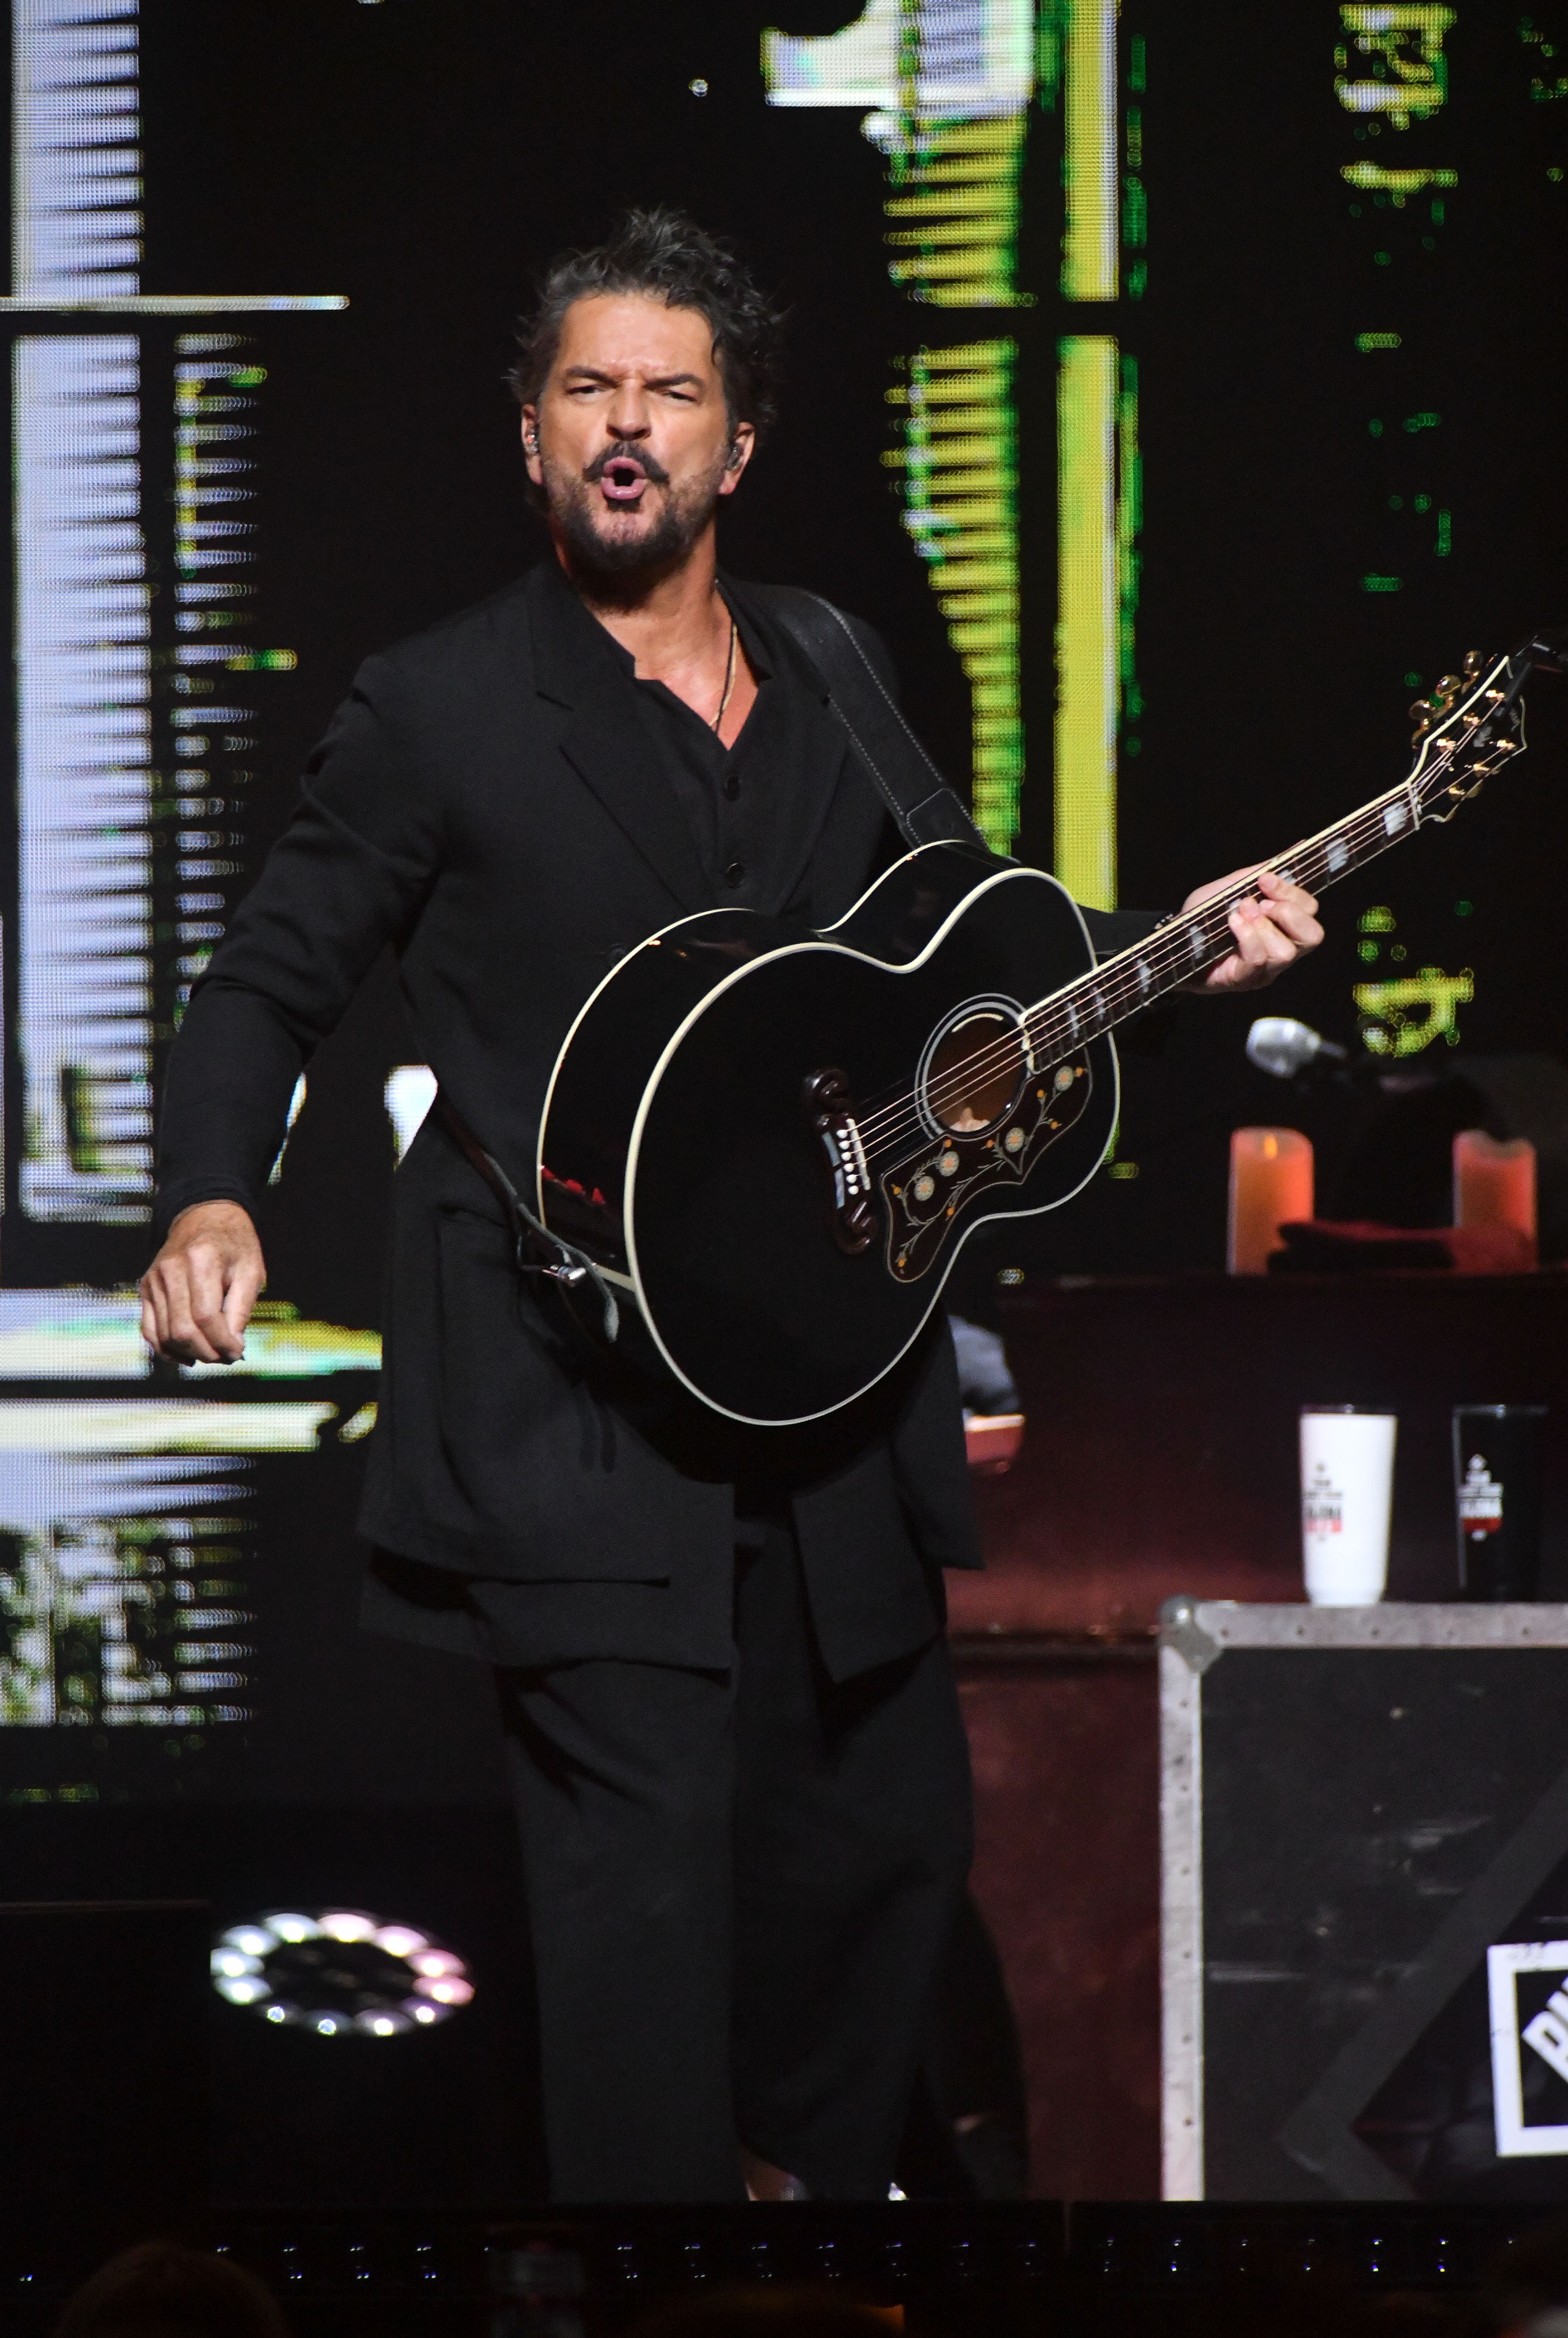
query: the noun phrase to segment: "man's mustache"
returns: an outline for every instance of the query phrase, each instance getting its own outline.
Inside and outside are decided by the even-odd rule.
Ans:
[[[586,468],[583,475],[589,484],[597,484],[610,467],[618,462],[634,464],[652,484],[666,486],[670,485],[670,475],[651,451],[630,443],[618,441],[602,452]]]

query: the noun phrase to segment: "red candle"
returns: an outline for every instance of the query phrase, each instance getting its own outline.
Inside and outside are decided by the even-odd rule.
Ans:
[[[1313,1215],[1313,1147],[1302,1133],[1288,1128],[1246,1127],[1234,1130],[1231,1135],[1228,1262],[1232,1273],[1265,1273],[1269,1254],[1285,1247],[1279,1232],[1281,1223],[1309,1220]]]
[[[1454,1219],[1457,1226],[1506,1226],[1516,1230],[1534,1248],[1536,1239],[1536,1156],[1534,1145],[1523,1138],[1502,1143],[1479,1129],[1457,1132],[1453,1140]]]

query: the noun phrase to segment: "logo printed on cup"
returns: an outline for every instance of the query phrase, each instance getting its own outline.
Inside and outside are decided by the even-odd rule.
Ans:
[[[1472,1455],[1465,1476],[1456,1490],[1457,1512],[1464,1533],[1477,1542],[1501,1530],[1504,1513],[1504,1488],[1491,1474],[1482,1455]]]
[[[1302,1493],[1302,1523],[1304,1535],[1321,1540],[1342,1533],[1344,1516],[1344,1489],[1333,1483],[1323,1462],[1319,1460],[1315,1465]]]
[[[1542,1479],[1541,1433],[1547,1409],[1534,1404],[1457,1405],[1452,1415],[1452,1445],[1458,1569],[1462,1595],[1471,1599],[1509,1601],[1539,1597],[1542,1557]]]

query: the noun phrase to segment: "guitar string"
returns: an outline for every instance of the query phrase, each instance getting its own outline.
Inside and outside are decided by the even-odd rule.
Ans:
[[[1359,809],[1338,826],[1299,842],[1224,892],[1210,896],[1188,915],[1180,912],[1141,948],[1135,946],[1024,1013],[1022,1036],[1015,1026],[1004,1039],[988,1043],[926,1084],[925,1098],[939,1119],[938,1102],[956,1102],[981,1078],[1018,1069],[1021,1035],[1026,1041],[1037,1074],[1225,955],[1233,940],[1228,930],[1228,910],[1250,894],[1257,875],[1269,869],[1325,889],[1419,828],[1421,805],[1475,759],[1464,751],[1492,742],[1458,732],[1424,768],[1418,763],[1405,782]],[[928,1136],[919,1095],[909,1091],[856,1121],[867,1159],[880,1159],[915,1136]],[[1075,1018],[1071,1002],[1084,995],[1095,999],[1094,1014]],[[1524,677],[1521,674],[1507,700],[1489,710],[1494,722],[1505,712]],[[1149,971],[1132,988],[1127,980],[1129,960]],[[1413,818],[1390,824],[1386,815],[1396,804]],[[1337,865],[1333,856],[1337,846],[1347,848]],[[1193,937],[1207,927],[1200,949]],[[1493,683],[1488,673],[1474,694]],[[1184,948],[1170,948],[1180,936]]]
[[[1301,841],[1231,888],[1197,904],[1191,916],[1180,912],[1142,946],[1121,954],[1024,1014],[1022,1035],[1016,1027],[925,1083],[925,1102],[940,1120],[939,1104],[956,1102],[980,1080],[1009,1071],[1017,1081],[1021,1040],[1034,1062],[1034,1076],[1228,954],[1228,911],[1247,897],[1264,869],[1307,879],[1323,889],[1420,827],[1421,809],[1438,787],[1470,771],[1479,748],[1489,752],[1497,730],[1513,708],[1530,668],[1526,660],[1514,672],[1516,654],[1494,661],[1459,703],[1451,705],[1405,781],[1329,830]],[[918,1093],[908,1091],[855,1120],[867,1160],[929,1134]],[[1118,987],[1128,959],[1141,969],[1136,991]],[[1096,1012],[1083,1024],[1072,1004],[1080,996],[1093,997]],[[1485,719],[1471,712],[1485,692],[1493,694]],[[1396,803],[1412,817],[1390,824],[1386,814]],[[1161,946],[1181,934],[1187,948],[1173,954]],[[1034,1027],[1053,1009],[1038,1040]],[[1345,857],[1335,862],[1334,847],[1346,846]],[[1509,687],[1498,693],[1494,685],[1505,674]]]
[[[1183,918],[1175,937],[1155,933],[1138,953],[1139,978],[1113,961],[1074,982],[1066,991],[1026,1011],[1018,1024],[926,1082],[923,1100],[932,1117],[943,1121],[946,1111],[992,1077],[1019,1081],[1023,1049],[1026,1046],[1033,1076],[1039,1076],[1118,1023],[1222,958],[1236,946],[1227,920],[1212,913],[1228,909],[1248,896],[1245,889],[1210,898],[1201,906],[1207,916]],[[909,1137],[929,1135],[919,1094],[907,1092],[856,1121],[866,1149],[879,1158]],[[1296,872],[1306,881],[1316,881],[1309,866]],[[1348,853],[1342,874],[1353,865]]]
[[[1074,979],[1065,989],[1025,1011],[1031,1039],[1044,1046],[1097,1035],[1092,1027],[1110,997],[1118,1007],[1141,1006],[1158,983],[1188,979],[1201,961],[1192,936],[1203,932],[1205,954],[1229,947],[1228,909],[1253,893],[1257,870],[1161,927],[1143,943]],[[1308,839],[1262,868],[1291,869],[1296,876],[1318,879],[1320,860],[1324,883],[1349,870],[1352,854],[1366,843],[1391,843],[1381,814],[1403,789],[1353,814],[1340,828],[1317,839]],[[926,1090],[929,1095],[949,1097],[973,1083],[976,1071],[1000,1066],[1016,1056],[1016,1028],[1002,1041],[993,1042],[944,1072]],[[913,1098],[904,1094],[857,1118],[859,1128],[876,1132]],[[1070,1017],[1075,1000],[1093,997],[1097,1012],[1082,1018],[1076,1030]],[[1150,984],[1131,983],[1128,959],[1149,968]],[[1334,848],[1342,843],[1347,850],[1338,869],[1331,865]]]
[[[1072,1051],[1216,961],[1234,944],[1228,925],[1229,910],[1253,892],[1257,871],[1175,918],[1142,945],[1079,977],[1063,991],[1031,1008],[1004,1038],[988,1043],[926,1084],[926,1099],[935,1116],[985,1077],[1018,1068],[1021,1041],[1025,1039],[1037,1073]],[[1396,803],[1409,810],[1409,781],[1355,812],[1337,828],[1305,840],[1261,867],[1323,889],[1415,830],[1419,817],[1389,827],[1385,814]],[[919,1096],[911,1090],[856,1121],[864,1150],[880,1159],[911,1135],[926,1133]],[[1441,756],[1420,787],[1424,798],[1433,778],[1448,772],[1449,758]],[[1079,1017],[1073,1002],[1093,997],[1093,1011]],[[1344,859],[1333,865],[1336,846],[1345,847]]]
[[[1405,781],[1361,808],[1340,824],[1299,842],[1230,889],[1178,915],[1148,940],[1080,977],[1064,990],[1024,1013],[1022,1036],[1016,1027],[926,1083],[925,1102],[940,1120],[940,1104],[958,1101],[977,1081],[1009,1071],[1017,1086],[1021,1038],[1034,1061],[1034,1076],[1228,953],[1228,911],[1249,895],[1262,868],[1289,873],[1325,888],[1419,827],[1421,808],[1441,781],[1451,783],[1455,771],[1466,771],[1516,699],[1529,666],[1514,674],[1512,659],[1504,658],[1478,678],[1467,698],[1444,718],[1448,740],[1435,732]],[[918,1094],[908,1091],[855,1120],[867,1159],[928,1134]],[[1493,699],[1484,732],[1469,711],[1505,672],[1511,687]],[[1082,996],[1094,999],[1095,1013],[1078,1018],[1072,1002]],[[1141,969],[1136,992],[1122,987],[1128,959]],[[1396,803],[1413,818],[1390,823],[1386,815]],[[1166,946],[1180,935],[1187,947],[1172,953]],[[1332,856],[1337,845],[1348,848],[1337,866]]]
[[[1025,1011],[1023,1021],[1037,1069],[1051,1068],[1038,1057],[1058,1042],[1068,1051],[1225,954],[1235,941],[1228,928],[1228,909],[1251,894],[1258,870],[1245,880],[1195,905],[1192,912],[1155,931],[1145,943],[1077,978],[1067,989]],[[1288,850],[1264,868],[1290,868],[1298,879],[1328,884],[1372,856],[1350,857],[1363,841],[1384,846],[1394,841],[1381,820],[1365,825],[1363,835],[1351,834],[1374,808],[1368,806],[1311,850]],[[981,1077],[1016,1066],[1022,1033],[1014,1026],[1003,1039],[988,1043],[926,1083],[926,1098],[935,1107],[957,1099]],[[894,1132],[887,1124],[896,1118],[919,1122],[916,1095],[911,1091],[856,1119],[859,1133],[881,1153]],[[1073,1002],[1083,996],[1094,998],[1094,1009],[1073,1023]],[[1129,957],[1148,969],[1148,978],[1133,981],[1122,960]],[[1328,855],[1335,842],[1348,847],[1338,869],[1330,869]],[[1200,932],[1204,938],[1201,956],[1193,938]],[[1322,860],[1321,878],[1314,864]]]

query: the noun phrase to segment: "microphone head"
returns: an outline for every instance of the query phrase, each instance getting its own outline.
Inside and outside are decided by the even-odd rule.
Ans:
[[[1267,1017],[1256,1019],[1250,1027],[1246,1043],[1246,1056],[1256,1067],[1273,1076],[1283,1079],[1293,1078],[1325,1053],[1342,1055],[1344,1050],[1331,1049],[1318,1032],[1296,1018]]]

